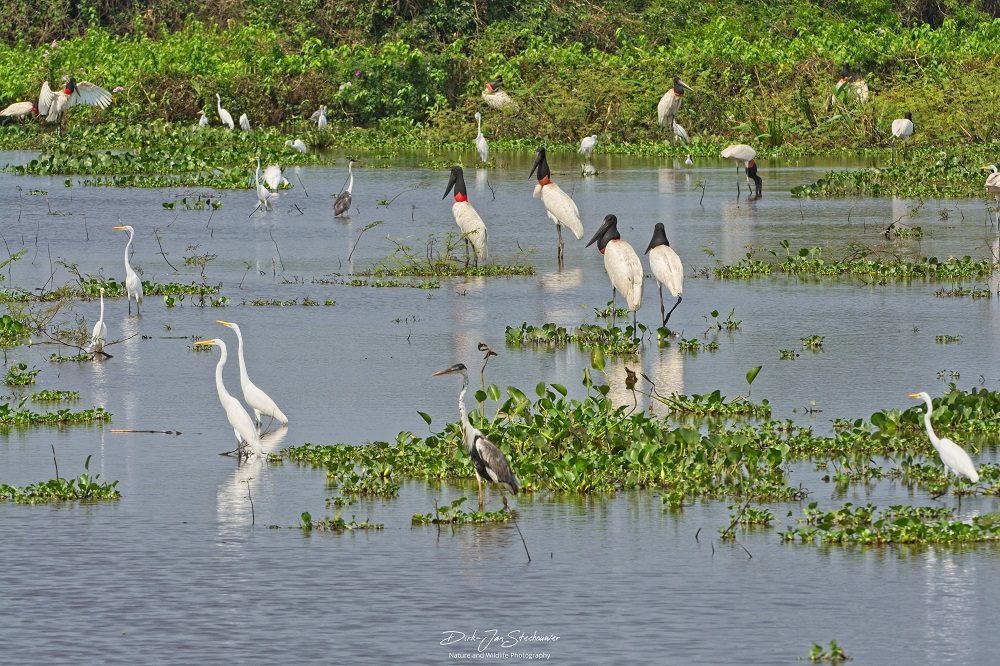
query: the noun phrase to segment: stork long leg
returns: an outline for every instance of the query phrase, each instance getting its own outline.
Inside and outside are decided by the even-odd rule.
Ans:
[[[737,198],[738,200],[741,194],[741,188],[740,183],[738,179],[739,171],[739,166],[738,162],[736,167],[737,181],[737,186],[738,194]]]
[[[682,296],[679,295],[674,305],[671,309],[666,315],[663,321],[665,327],[672,313],[681,302]]]
[[[564,256],[563,252],[564,244],[561,230],[562,226],[558,223],[556,224],[558,241],[557,244],[557,254],[558,270],[561,271],[564,266]]]
[[[470,261],[470,250],[469,246],[470,244],[469,240],[466,236],[464,239],[465,257],[465,267],[468,268]]]
[[[667,316],[665,313],[665,308],[663,299],[662,288],[662,284],[659,284],[659,294],[661,315],[661,319],[664,327],[667,321]]]
[[[614,328],[616,324],[616,289],[613,285],[613,293],[611,305],[612,321],[612,328]]]

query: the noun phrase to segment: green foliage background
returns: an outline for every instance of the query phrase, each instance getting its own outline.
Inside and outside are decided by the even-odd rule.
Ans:
[[[100,119],[134,122],[155,118],[191,122],[199,109],[214,110],[216,92],[235,117],[246,111],[256,125],[278,124],[310,114],[319,103],[329,103],[331,120],[394,132],[418,132],[424,139],[439,140],[467,133],[472,112],[486,108],[479,96],[484,81],[501,74],[519,107],[486,113],[487,136],[571,141],[595,131],[622,144],[664,137],[655,122],[655,104],[676,73],[694,87],[678,119],[698,141],[728,139],[760,142],[773,149],[788,144],[814,148],[886,146],[890,120],[910,109],[922,143],[989,142],[997,132],[998,79],[993,75],[1000,36],[1000,0],[742,0],[613,0],[609,2],[516,0],[376,0],[367,4],[334,0],[102,0],[9,0],[0,53],[0,102],[33,98],[45,78],[56,82],[69,73],[108,87],[123,86],[112,109],[98,114]],[[873,103],[827,108],[833,84],[844,61],[861,68],[873,93]]]

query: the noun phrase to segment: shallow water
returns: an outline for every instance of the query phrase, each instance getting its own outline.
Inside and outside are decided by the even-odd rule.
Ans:
[[[998,307],[993,300],[936,299],[934,283],[879,286],[778,278],[747,282],[704,279],[698,270],[742,258],[747,247],[822,246],[827,257],[843,256],[851,243],[883,244],[882,230],[895,218],[924,227],[924,239],[893,244],[901,253],[988,256],[992,239],[982,201],[795,200],[787,190],[821,175],[830,165],[813,161],[761,165],[763,200],[736,199],[734,168],[725,163],[597,157],[598,177],[581,179],[577,160],[550,154],[554,180],[576,199],[585,223],[584,242],[567,237],[566,271],[555,271],[555,230],[531,195],[530,155],[499,156],[495,171],[466,170],[470,198],[488,225],[493,261],[534,265],[533,278],[442,280],[440,290],[356,288],[325,283],[388,257],[400,242],[422,257],[427,239],[456,229],[444,192],[448,171],[418,167],[423,157],[369,158],[357,172],[351,220],[335,220],[329,212],[347,167],[302,169],[304,186],[282,194],[273,212],[248,216],[257,202],[252,191],[219,193],[225,205],[219,211],[168,211],[161,204],[198,191],[64,187],[64,178],[0,178],[3,241],[11,252],[29,249],[10,269],[8,285],[39,287],[72,280],[68,267],[121,279],[125,235],[110,228],[122,222],[138,230],[133,263],[155,282],[197,280],[198,270],[183,263],[191,252],[216,254],[205,273],[233,302],[227,308],[165,307],[160,297],[149,297],[140,318],[127,316],[124,300],[107,301],[105,318],[112,340],[139,334],[107,350],[115,356],[103,363],[48,364],[49,344],[10,354],[43,369],[36,386],[80,390],[79,408],[102,405],[114,414],[113,427],[182,431],[182,435],[112,434],[109,427],[12,431],[0,447],[0,482],[22,484],[53,477],[52,443],[63,475],[77,474],[90,454],[92,471],[120,481],[121,502],[91,506],[0,506],[1,655],[4,662],[87,660],[181,662],[203,661],[450,662],[449,652],[477,652],[480,640],[442,646],[446,632],[559,635],[554,643],[493,644],[487,651],[544,652],[565,663],[620,661],[643,663],[796,662],[813,644],[836,639],[858,663],[988,662],[998,646],[983,625],[998,611],[998,584],[984,571],[998,556],[994,546],[959,549],[834,549],[781,545],[774,530],[740,534],[743,549],[714,539],[730,518],[725,503],[701,503],[677,513],[664,511],[655,493],[624,493],[612,498],[519,497],[520,525],[534,560],[528,564],[514,525],[448,530],[409,527],[409,517],[476,488],[405,483],[398,500],[355,504],[342,512],[386,524],[383,532],[304,536],[295,526],[301,511],[326,516],[324,474],[289,464],[242,467],[216,453],[230,448],[232,437],[212,383],[217,352],[193,354],[183,336],[221,337],[231,344],[227,386],[238,393],[234,336],[214,320],[236,320],[244,330],[251,378],[281,403],[292,424],[268,446],[393,439],[400,430],[426,431],[417,409],[433,415],[435,431],[456,417],[457,378],[430,379],[431,372],[459,361],[478,369],[481,340],[500,353],[488,365],[487,381],[530,389],[539,381],[563,383],[577,396],[589,355],[572,347],[558,352],[505,349],[504,326],[552,321],[569,327],[588,321],[611,297],[600,254],[584,245],[607,212],[618,215],[622,236],[641,253],[659,221],[686,265],[685,299],[670,321],[687,338],[703,335],[712,309],[742,320],[741,332],[721,335],[719,352],[690,355],[644,343],[640,359],[608,363],[613,396],[631,404],[621,375],[640,365],[662,393],[746,392],[745,371],[763,364],[752,397],[771,400],[776,412],[826,432],[833,417],[867,417],[875,409],[909,406],[908,391],[941,392],[950,372],[960,372],[959,385],[996,387]],[[805,465],[792,473],[820,502],[929,503],[888,482],[838,495]],[[780,362],[778,349],[794,349],[810,334],[825,335],[824,352]],[[253,307],[250,299],[308,297],[331,306]],[[639,320],[653,327],[659,315],[655,287],[648,282]],[[995,499],[963,499],[962,512],[996,511]],[[74,304],[73,311],[93,324],[97,301]],[[960,344],[936,344],[939,334],[961,335]],[[799,506],[772,507],[779,520]],[[23,161],[24,154],[4,154],[0,162]]]

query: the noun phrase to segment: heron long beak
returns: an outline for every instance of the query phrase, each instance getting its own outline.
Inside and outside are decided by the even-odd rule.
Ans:
[[[212,339],[208,340],[202,340],[195,342],[193,346],[207,346],[214,345],[217,341],[217,339]]]
[[[221,320],[216,320],[218,324],[229,327],[232,327],[233,325],[232,323]]]
[[[909,392],[908,397],[916,399],[918,399],[921,397],[919,393],[910,393]]]
[[[120,226],[115,226],[111,228],[114,230],[127,230],[127,228],[128,227],[119,225]]]
[[[432,376],[437,377],[435,376],[440,376],[450,374],[454,372],[453,370],[449,368],[449,369],[440,370],[432,373]]]
[[[457,175],[453,170],[450,175],[450,176],[446,190],[443,196],[442,195],[442,200],[446,198],[455,186],[457,182]]]
[[[586,247],[588,247],[598,241],[604,234],[608,229],[610,225],[607,220],[605,220],[595,234],[587,244]]]

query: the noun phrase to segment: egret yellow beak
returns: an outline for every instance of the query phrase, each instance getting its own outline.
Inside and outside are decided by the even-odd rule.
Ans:
[[[217,320],[217,323],[224,326],[231,327],[234,325],[232,323],[221,320]]]
[[[115,226],[111,228],[114,230],[127,230],[126,226]]]
[[[202,340],[195,342],[193,346],[208,346],[213,345],[219,340],[215,339],[208,340]]]
[[[909,392],[908,397],[918,399],[920,398],[920,394],[918,393],[910,393]]]

